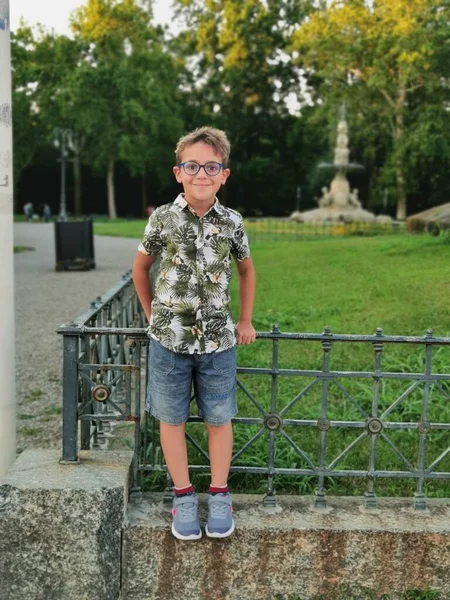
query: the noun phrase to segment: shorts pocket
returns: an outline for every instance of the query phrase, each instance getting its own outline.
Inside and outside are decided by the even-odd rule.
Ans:
[[[215,352],[212,361],[213,367],[219,374],[224,375],[230,375],[236,372],[236,348],[234,347],[231,349],[220,352]]]
[[[174,368],[175,364],[175,356],[173,352],[167,349],[159,343],[152,339],[150,345],[150,362],[149,360],[150,367],[154,372],[154,374],[160,374],[165,376],[169,375]]]

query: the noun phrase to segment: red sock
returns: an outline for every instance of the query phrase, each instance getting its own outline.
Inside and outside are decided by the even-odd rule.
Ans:
[[[176,496],[181,496],[193,493],[194,491],[192,484],[187,487],[183,488],[177,488],[175,487],[174,489]]]
[[[215,487],[210,485],[209,488],[209,493],[214,495],[215,494],[221,493],[225,494],[229,491],[228,489],[228,485],[227,485],[223,487]]]

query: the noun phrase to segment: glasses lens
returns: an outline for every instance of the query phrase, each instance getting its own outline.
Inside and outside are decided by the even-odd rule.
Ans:
[[[219,163],[213,162],[209,162],[205,164],[205,170],[207,174],[212,176],[217,175],[220,171],[221,167],[220,167]]]
[[[189,161],[185,163],[183,167],[186,174],[190,175],[194,175],[198,173],[200,167],[199,164],[193,161]]]

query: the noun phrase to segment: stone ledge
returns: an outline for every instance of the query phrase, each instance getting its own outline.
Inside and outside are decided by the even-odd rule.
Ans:
[[[0,491],[0,575],[2,600],[78,600],[94,598],[98,600],[117,600],[120,588],[120,561],[121,535],[127,503],[132,452],[80,452],[80,464],[64,465],[59,464],[60,452],[53,450],[26,450],[18,458],[1,482]]]
[[[277,498],[278,505],[276,509],[263,508],[260,497],[234,495],[235,534],[226,540],[211,540],[205,537],[196,542],[179,542],[170,533],[170,509],[162,505],[162,494],[145,494],[142,504],[128,507],[128,520],[123,537],[123,600],[172,600],[182,589],[184,600],[271,600],[280,595],[284,599],[309,599],[321,596],[327,600],[343,597],[340,591],[345,587],[349,592],[348,599],[365,598],[370,591],[395,598],[408,589],[438,589],[444,594],[450,593],[450,500],[429,500],[429,510],[422,512],[414,511],[411,500],[395,499],[380,499],[380,509],[366,511],[361,498],[328,498],[329,508],[325,510],[313,509],[313,498],[282,496]],[[202,524],[206,518],[206,496],[200,496]]]

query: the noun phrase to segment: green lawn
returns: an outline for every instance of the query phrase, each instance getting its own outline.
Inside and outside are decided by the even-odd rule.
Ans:
[[[298,223],[293,221],[267,218],[269,219],[245,219],[245,227],[250,239],[264,242],[277,241],[282,241],[287,238],[292,239],[304,239],[327,236],[341,236],[354,235],[358,236],[380,234],[392,234],[404,231],[404,224],[373,224],[367,223],[341,224],[325,223],[321,224],[307,223]],[[115,220],[100,220],[94,220],[94,232],[99,235],[140,238],[143,234],[147,220],[142,219],[130,220],[119,219]]]
[[[273,323],[277,322],[282,332],[303,332],[320,333],[327,324],[334,333],[373,334],[377,327],[382,327],[386,335],[423,335],[432,327],[435,336],[450,337],[449,298],[450,286],[449,237],[395,235],[374,237],[325,238],[308,241],[252,245],[252,253],[258,280],[253,324],[258,331],[269,331]],[[374,353],[371,344],[355,343],[335,343],[330,354],[330,369],[335,370],[373,371]],[[280,368],[322,369],[323,353],[319,342],[283,341],[279,343]],[[419,346],[385,345],[382,357],[382,369],[395,372],[424,372],[424,349]],[[328,403],[328,417],[333,420],[365,420],[341,390],[330,383]],[[389,415],[388,421],[416,423],[421,419],[424,387],[420,386]],[[259,339],[254,345],[238,349],[238,366],[271,366],[272,342]],[[285,414],[287,418],[317,420],[320,416],[321,388],[318,384]],[[286,425],[285,430],[316,465],[319,458],[319,433],[316,427],[301,428]],[[339,455],[363,430],[352,428],[333,428],[327,432],[326,465]],[[417,465],[419,438],[417,430],[388,430],[387,435],[412,465]],[[265,409],[270,410],[271,376],[242,375],[238,378]],[[281,376],[278,381],[277,411],[288,404],[312,379],[304,377]],[[370,413],[373,394],[372,380],[357,378],[339,381],[366,412]],[[305,468],[306,464],[282,436],[276,435],[275,464],[279,467]],[[316,478],[285,476],[274,477],[277,492],[312,493],[316,486]],[[414,479],[378,479],[374,488],[378,494],[412,496],[415,490]],[[336,477],[328,480],[327,488],[330,493],[362,496],[367,484],[361,479]],[[366,438],[340,462],[337,468],[367,470],[370,440]],[[432,422],[450,422],[450,404],[438,390],[432,388],[427,419]],[[267,465],[268,437],[267,432],[234,464],[260,466]],[[377,468],[389,470],[408,470],[386,441],[377,442]],[[409,387],[411,381],[383,380],[380,391],[380,408],[385,409]],[[428,465],[448,447],[448,431],[431,431],[427,437],[426,464]],[[255,475],[232,474],[231,484],[235,490],[264,492],[267,478]],[[434,350],[433,373],[449,373],[450,347]],[[234,426],[236,452],[259,431],[259,426]],[[261,416],[241,389],[238,393],[239,416]],[[426,482],[427,495],[447,496],[448,482]],[[206,449],[206,435],[202,426],[193,424],[189,426],[191,435]],[[235,272],[231,289],[233,309],[237,315],[237,280]],[[206,487],[209,475],[196,473],[194,479],[199,489]],[[450,472],[450,453],[435,470]],[[202,464],[196,451],[191,450],[190,464]],[[151,485],[162,484],[160,477],[155,475],[148,479]]]

